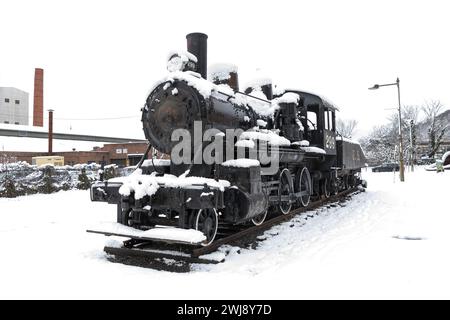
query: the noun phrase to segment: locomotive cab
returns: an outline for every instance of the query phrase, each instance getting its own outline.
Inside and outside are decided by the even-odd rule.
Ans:
[[[325,150],[328,155],[336,155],[336,136],[335,113],[338,109],[332,103],[317,95],[305,92],[295,91],[304,98],[304,108],[301,114],[301,118],[302,124],[305,130],[305,138],[309,141],[311,146],[318,147]]]

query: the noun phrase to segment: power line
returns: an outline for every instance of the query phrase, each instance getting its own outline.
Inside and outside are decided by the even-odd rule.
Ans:
[[[89,121],[118,120],[124,119],[139,118],[140,116],[135,115],[137,116],[123,116],[104,118],[58,118],[54,117],[54,120],[73,121]],[[14,114],[13,115],[5,113],[0,113],[0,116],[6,116],[10,117],[11,116],[21,118],[33,119],[34,117],[30,115],[26,117]],[[43,119],[47,119],[49,118],[45,115],[44,115]]]
[[[116,120],[134,118],[139,118],[139,116],[124,116],[120,117],[102,118],[53,118],[56,120],[60,120],[77,121],[88,121],[107,120]]]

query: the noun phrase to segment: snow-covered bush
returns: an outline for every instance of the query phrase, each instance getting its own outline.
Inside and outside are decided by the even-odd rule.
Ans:
[[[91,180],[89,178],[86,173],[86,169],[82,167],[81,172],[78,177],[78,181],[77,188],[82,190],[86,190],[90,188],[91,184]]]
[[[0,197],[14,198],[15,197],[18,195],[17,192],[14,182],[10,176],[6,176],[3,184],[0,184]]]
[[[80,164],[73,166],[65,166],[57,167],[49,165],[40,166],[32,165],[25,162],[16,162],[14,163],[6,163],[0,164],[0,197],[14,197],[39,193],[53,193],[61,190],[82,189],[88,189],[94,181],[99,180],[99,174],[101,166],[97,164]],[[114,177],[127,175],[131,173],[129,170],[121,169],[114,165],[109,165],[104,167],[104,179],[109,179]]]

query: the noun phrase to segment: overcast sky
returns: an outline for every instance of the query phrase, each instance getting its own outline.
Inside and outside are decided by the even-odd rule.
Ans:
[[[32,105],[34,67],[45,68],[44,107],[55,109],[55,126],[58,131],[79,132],[135,138],[143,138],[139,112],[153,83],[164,75],[167,53],[173,49],[186,49],[185,35],[190,32],[203,32],[208,34],[209,62],[230,62],[238,65],[241,84],[253,77],[257,68],[273,76],[274,82],[284,86],[317,92],[329,98],[341,108],[340,117],[358,119],[358,136],[365,134],[375,125],[383,123],[392,111],[384,109],[397,106],[396,87],[387,87],[373,92],[366,89],[373,84],[395,82],[397,75],[401,81],[402,105],[419,105],[429,99],[439,99],[448,109],[450,105],[450,91],[448,80],[450,73],[450,4],[446,1],[316,1],[194,1],[79,1],[0,1],[0,86],[17,87],[30,93],[30,112]],[[109,118],[130,117],[122,120],[86,121],[61,119]]]

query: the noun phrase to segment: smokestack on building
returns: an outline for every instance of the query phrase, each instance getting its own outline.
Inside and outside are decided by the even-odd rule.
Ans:
[[[33,126],[36,126],[43,127],[43,73],[43,69],[37,68],[35,68],[34,88],[34,92],[33,115]]]

